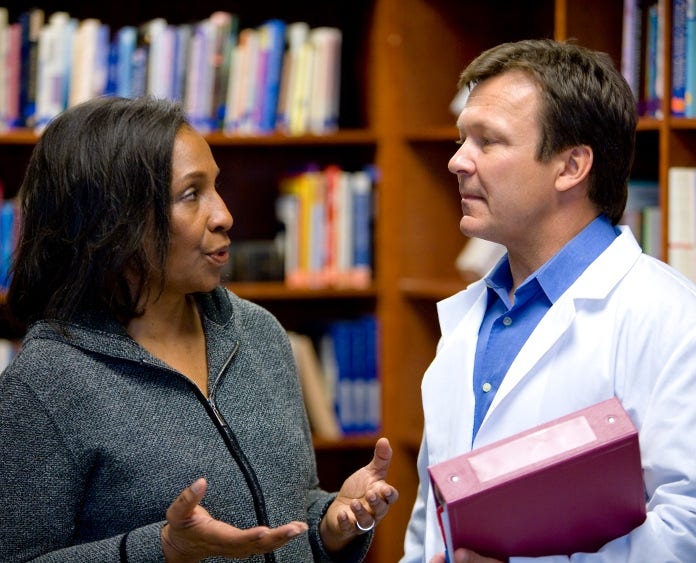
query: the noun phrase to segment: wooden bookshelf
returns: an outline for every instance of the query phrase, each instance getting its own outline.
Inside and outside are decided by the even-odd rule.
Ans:
[[[447,162],[456,149],[455,117],[448,109],[461,70],[479,52],[500,42],[535,37],[573,38],[587,46],[607,51],[618,65],[621,56],[622,0],[503,0],[492,2],[469,0],[345,0],[322,2],[272,0],[261,3],[230,1],[223,8],[239,15],[241,26],[253,26],[270,17],[340,27],[344,34],[340,130],[336,135],[291,137],[280,135],[245,137],[214,134],[207,136],[222,171],[223,193],[235,218],[232,239],[272,238],[277,226],[274,214],[277,174],[293,165],[313,161],[322,164],[336,163],[348,168],[375,162],[380,172],[375,229],[375,280],[367,290],[292,290],[277,282],[232,284],[234,291],[269,308],[291,330],[323,317],[349,317],[357,311],[375,313],[381,325],[380,352],[383,404],[383,431],[395,450],[389,479],[400,491],[401,499],[379,526],[369,558],[370,563],[396,563],[402,554],[403,537],[417,488],[416,460],[422,425],[420,380],[435,352],[439,332],[434,303],[467,285],[454,268],[455,259],[465,242],[458,229],[460,214],[456,179],[447,170]],[[641,119],[638,129],[636,170],[660,181],[662,206],[666,216],[667,169],[673,165],[696,166],[696,120],[670,118],[666,99],[663,119]],[[67,0],[38,0],[34,3],[49,13],[62,8],[77,18],[97,17],[117,28],[161,15],[173,23],[201,19],[222,6],[218,1],[200,0],[194,3],[175,0],[146,2],[123,0],[115,4]],[[321,476],[327,486],[336,486],[352,471],[370,459],[375,436],[315,443]],[[37,138],[32,132],[18,131],[0,135],[0,174],[10,194],[20,184],[21,171]],[[5,3],[14,19],[26,4],[18,0]],[[670,75],[670,53],[665,51],[666,85]]]

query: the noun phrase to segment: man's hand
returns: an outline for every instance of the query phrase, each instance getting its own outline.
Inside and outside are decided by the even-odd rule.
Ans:
[[[167,524],[162,528],[161,539],[165,560],[169,563],[192,563],[211,556],[219,556],[231,558],[243,558],[253,554],[271,552],[307,530],[307,524],[302,522],[291,522],[277,528],[270,528],[261,526],[243,530],[214,519],[199,503],[205,494],[207,487],[206,479],[201,478],[185,489],[169,507],[166,513]]]

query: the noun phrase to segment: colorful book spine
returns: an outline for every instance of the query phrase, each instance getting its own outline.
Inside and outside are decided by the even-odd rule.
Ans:
[[[134,93],[134,55],[137,44],[137,29],[133,26],[124,26],[117,31],[115,41],[117,46],[116,95],[127,98],[133,97]]]
[[[686,107],[687,53],[686,35],[687,21],[687,0],[673,0],[672,23],[672,86],[670,106],[671,114],[676,117],[685,117]]]
[[[686,73],[685,96],[685,117],[692,118],[696,117],[696,0],[687,0],[686,29],[685,37],[686,47]]]
[[[262,90],[259,107],[258,131],[263,134],[273,132],[276,125],[276,116],[278,105],[285,41],[286,26],[284,21],[279,19],[271,19],[260,26],[261,42],[261,50],[263,63],[259,86]]]
[[[372,177],[368,171],[358,171],[352,173],[350,183],[351,187],[353,212],[352,217],[353,224],[352,231],[353,241],[352,246],[351,285],[355,287],[368,287],[372,277],[372,216],[373,208]]]

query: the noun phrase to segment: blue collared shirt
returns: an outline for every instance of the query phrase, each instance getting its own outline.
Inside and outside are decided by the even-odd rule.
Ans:
[[[514,305],[509,296],[513,281],[507,255],[485,280],[488,287],[487,308],[479,330],[474,367],[473,381],[475,400],[475,409],[472,442],[510,366],[520,350],[544,315],[556,301],[582,273],[612,242],[619,233],[604,215],[600,215],[578,234],[555,255],[522,283],[514,292]]]

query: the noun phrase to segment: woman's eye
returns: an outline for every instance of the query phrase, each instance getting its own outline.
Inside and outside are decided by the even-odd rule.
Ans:
[[[198,194],[198,190],[197,189],[192,187],[188,189],[182,194],[181,199],[186,200],[194,200],[196,199]]]

